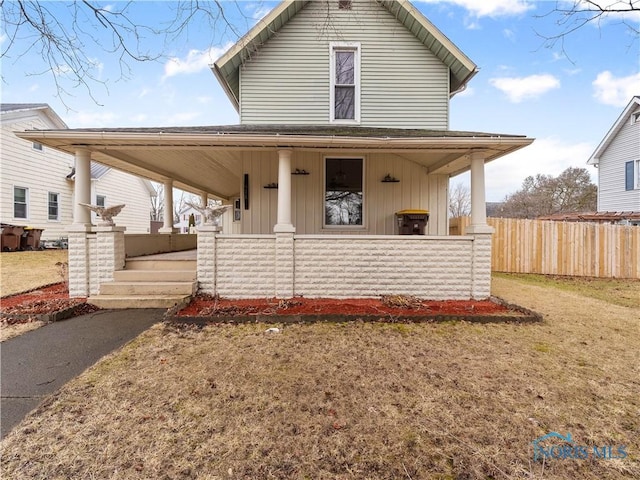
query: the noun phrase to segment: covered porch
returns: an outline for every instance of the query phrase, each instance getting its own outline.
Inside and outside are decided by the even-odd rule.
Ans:
[[[491,229],[486,223],[484,163],[530,144],[531,138],[480,133],[420,130],[272,126],[260,127],[243,125],[231,127],[201,127],[193,128],[30,131],[18,135],[76,155],[74,224],[69,233],[70,293],[74,296],[90,296],[99,293],[102,284],[113,280],[114,272],[125,268],[125,234],[118,226],[92,226],[89,211],[77,203],[90,203],[88,165],[92,160],[163,183],[166,191],[163,234],[174,236],[171,192],[174,186],[200,195],[203,203],[212,198],[234,205],[225,219],[223,232],[216,226],[202,226],[197,232],[197,279],[199,291],[231,298],[308,296],[313,297],[369,297],[384,294],[409,294],[431,299],[482,299],[490,295]],[[324,204],[328,182],[325,158],[362,158],[363,181],[359,194],[364,206],[361,223],[348,226],[328,225]],[[448,237],[448,177],[471,169],[472,221],[464,236]],[[426,235],[398,236],[392,212],[404,208],[427,208],[431,215]],[[384,185],[387,175],[399,180],[396,185]],[[297,172],[309,173],[303,183]]]

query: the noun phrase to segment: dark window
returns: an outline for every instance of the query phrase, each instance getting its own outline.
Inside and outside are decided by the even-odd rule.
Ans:
[[[337,226],[344,225],[363,226],[363,159],[350,159],[328,158],[325,162],[325,226]]]
[[[343,9],[350,10],[352,7],[352,1],[350,0],[339,0],[338,3],[338,7],[339,9]]]
[[[625,163],[625,190],[633,190],[634,188],[634,163],[633,161],[629,161]]]
[[[37,142],[33,142],[32,145],[33,149],[40,151],[44,150],[43,149],[43,145],[42,144]]]
[[[59,220],[59,193],[48,192],[48,220]]]
[[[334,111],[335,119],[355,119],[355,106],[356,96],[355,73],[355,51],[349,50],[335,50],[335,101]]]
[[[96,205],[98,206],[105,207],[106,203],[106,197],[102,195],[97,195],[96,198]]]
[[[19,218],[26,219],[28,211],[27,207],[28,193],[28,189],[20,187],[14,187],[14,218]]]

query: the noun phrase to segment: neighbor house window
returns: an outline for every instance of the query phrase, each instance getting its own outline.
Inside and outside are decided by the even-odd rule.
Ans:
[[[363,226],[363,184],[364,162],[362,158],[326,158],[325,163],[325,189],[324,208],[325,226],[331,227],[338,226]]]
[[[360,43],[330,43],[330,71],[331,79],[330,104],[332,122],[355,123],[360,122]]]
[[[635,112],[637,113],[633,113],[631,117],[631,123],[632,125],[638,123],[640,123],[640,112]]]
[[[338,3],[338,8],[342,10],[350,10],[352,7],[352,0],[339,0]]]
[[[37,142],[33,142],[32,145],[32,146],[34,150],[43,151],[43,145],[41,143]]]
[[[96,205],[98,206],[105,207],[106,205],[106,196],[101,195],[97,195],[96,198]]]
[[[48,219],[54,221],[59,220],[59,200],[60,196],[59,193],[49,192],[48,195]]]
[[[14,218],[28,219],[28,189],[21,187],[14,187]]]

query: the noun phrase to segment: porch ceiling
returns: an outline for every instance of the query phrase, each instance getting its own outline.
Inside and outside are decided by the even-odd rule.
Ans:
[[[486,161],[493,160],[530,144],[533,139],[522,136],[470,132],[344,127],[338,129],[334,127],[248,126],[235,126],[117,129],[105,129],[49,130],[16,132],[17,136],[72,154],[82,147],[92,151],[92,159],[114,168],[160,182],[173,178],[175,187],[194,192],[205,192],[227,200],[238,193],[242,172],[241,154],[252,151],[272,151],[275,159],[279,148],[321,152],[333,155],[361,153],[391,153],[424,166],[427,172],[453,176],[470,168],[469,154],[475,151],[485,151]]]

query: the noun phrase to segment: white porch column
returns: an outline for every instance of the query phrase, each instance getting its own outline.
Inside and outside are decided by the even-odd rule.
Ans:
[[[493,233],[493,229],[487,225],[486,216],[485,184],[484,175],[484,152],[473,152],[471,155],[471,224],[466,230],[465,234],[486,233]]]
[[[280,149],[278,152],[279,161],[278,170],[278,193],[277,216],[277,222],[274,228],[274,233],[295,233],[295,228],[292,223],[292,219],[291,178],[291,162],[292,150],[288,149]]]
[[[490,296],[491,282],[491,248],[493,228],[487,224],[486,210],[484,170],[484,152],[473,152],[471,156],[471,225],[466,229],[465,234],[474,236],[472,251],[471,277],[470,294],[473,299],[485,299]]]
[[[80,203],[91,204],[91,152],[86,149],[77,149],[75,155],[75,176],[74,195],[75,199],[73,224],[79,226],[91,226],[91,211],[85,207],[78,204]]]
[[[163,227],[159,229],[159,233],[167,234],[176,233],[177,230],[173,227],[173,180],[165,180],[164,185],[164,204]]]

